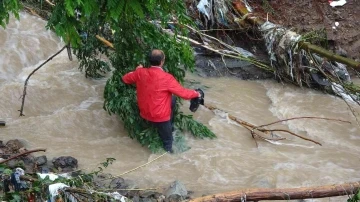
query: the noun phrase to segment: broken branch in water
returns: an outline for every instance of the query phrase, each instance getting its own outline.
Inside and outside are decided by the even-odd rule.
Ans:
[[[272,129],[270,130],[265,130],[267,131],[274,132],[278,131],[276,132],[285,132],[300,138],[305,140],[310,141],[321,146],[322,146],[322,144],[316,141],[302,136],[287,130],[281,129]],[[259,129],[260,131],[264,129]]]
[[[0,165],[1,164],[5,163],[13,159],[17,158],[21,156],[27,155],[27,154],[41,151],[44,152],[47,150],[45,149],[36,149],[34,150],[30,150],[16,155],[4,160],[0,161]]]
[[[250,131],[251,134],[253,138],[257,137],[264,140],[277,141],[286,139],[284,138],[275,137],[271,137],[272,132],[277,131],[285,132],[300,138],[314,143],[319,145],[323,145],[322,144],[316,141],[309,138],[304,137],[300,135],[294,133],[287,130],[279,129],[269,129],[261,128],[264,126],[256,126],[252,124],[239,119],[229,114],[227,114],[227,115],[229,119],[234,121]],[[225,111],[219,109],[213,106],[207,105],[203,105],[211,111],[218,110],[225,112]],[[256,144],[257,146],[257,141]]]
[[[67,46],[64,46],[63,48],[49,58],[38,67],[31,72],[25,81],[24,86],[24,88],[22,98],[22,102],[21,109],[17,111],[21,111],[20,112],[20,116],[26,116],[23,113],[24,106],[26,93],[28,82],[31,76],[44,65],[55,57],[63,51]]]
[[[345,120],[337,119],[328,118],[318,117],[294,117],[292,118],[286,119],[273,122],[271,122],[271,123],[258,126],[256,127],[263,127],[275,124],[277,123],[289,121],[299,119],[320,119],[322,120],[337,121],[351,124],[351,122]]]

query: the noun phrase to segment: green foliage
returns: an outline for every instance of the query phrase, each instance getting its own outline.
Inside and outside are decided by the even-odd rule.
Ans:
[[[193,119],[192,115],[185,115],[181,112],[180,112],[176,115],[175,119],[175,123],[178,128],[182,130],[187,130],[191,132],[195,137],[200,138],[204,138],[204,137],[212,139],[216,137],[214,133],[205,126],[202,124],[194,120]]]
[[[350,198],[346,201],[348,202],[359,202],[360,200],[360,190],[359,190],[355,193],[357,194],[355,194]]]
[[[54,181],[50,180],[48,176],[43,179],[37,176],[36,180],[29,184],[29,189],[24,191],[16,192],[11,192],[7,193],[0,197],[1,200],[11,201],[16,202],[27,201],[27,197],[29,193],[34,193],[37,199],[48,199],[50,196],[48,190],[49,185],[56,183],[63,183],[69,186],[73,189],[76,189],[76,191],[72,193],[71,188],[69,191],[61,192],[60,194],[63,199],[70,195],[75,195],[77,199],[85,199],[81,201],[90,201],[87,199],[95,199],[93,198],[102,199],[108,199],[104,201],[112,201],[109,197],[104,195],[100,193],[95,193],[92,191],[85,191],[91,188],[91,190],[95,190],[94,177],[102,173],[103,173],[104,169],[113,163],[117,159],[111,158],[107,158],[104,162],[100,163],[98,169],[90,173],[78,173],[78,175],[68,179],[60,176]],[[10,177],[12,171],[4,165],[0,165],[0,173],[2,181],[6,177]]]
[[[5,29],[7,24],[9,23],[10,13],[13,13],[16,18],[19,19],[19,11],[21,8],[21,6],[18,0],[1,0],[0,3],[0,26],[1,26]]]
[[[322,46],[320,47],[328,48],[329,45],[328,44],[327,34],[325,29],[317,29],[319,30],[315,30],[302,34],[301,40],[304,41],[308,42],[312,44]]]

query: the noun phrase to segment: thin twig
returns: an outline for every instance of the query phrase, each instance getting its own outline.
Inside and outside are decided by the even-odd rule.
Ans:
[[[16,155],[4,160],[0,161],[0,165],[1,164],[5,163],[11,160],[19,157],[24,155],[28,155],[27,154],[41,151],[45,152],[47,150],[45,149],[36,149],[34,150],[30,150]]]
[[[51,60],[56,56],[62,52],[67,46],[64,46],[63,48],[49,58],[38,67],[30,73],[25,82],[24,87],[22,98],[22,102],[21,109],[17,111],[20,111],[20,116],[26,116],[23,113],[24,105],[25,101],[26,91],[28,83],[29,80],[32,75],[44,65]]]
[[[52,6],[54,6],[56,5],[48,0],[45,0],[45,2]]]
[[[258,126],[257,126],[258,128],[267,126],[282,122],[293,120],[300,119],[320,119],[322,120],[337,121],[351,124],[351,122],[345,120],[337,119],[328,118],[316,117],[293,117],[295,118],[291,118],[277,121],[271,123]]]
[[[285,132],[300,138],[305,140],[310,141],[321,146],[322,146],[322,144],[316,141],[302,136],[294,133],[290,131],[282,129],[269,129],[271,130],[267,130],[265,131],[278,132]]]

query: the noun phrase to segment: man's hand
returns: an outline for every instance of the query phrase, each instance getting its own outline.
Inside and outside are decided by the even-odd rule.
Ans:
[[[144,65],[140,64],[136,67],[136,69],[143,68],[143,66]]]

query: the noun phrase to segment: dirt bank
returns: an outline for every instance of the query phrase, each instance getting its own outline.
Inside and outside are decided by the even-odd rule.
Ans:
[[[302,33],[311,32],[309,31],[324,29],[327,35],[329,48],[333,51],[354,59],[360,62],[360,22],[359,18],[360,14],[360,0],[348,0],[345,5],[337,7],[331,7],[327,0],[304,0],[300,1],[286,0],[268,0],[268,6],[259,0],[249,0],[250,5],[254,7],[255,11],[259,13],[266,19],[268,12],[269,16],[269,20],[282,25],[295,28],[297,32]],[[338,22],[338,27],[334,24]]]

